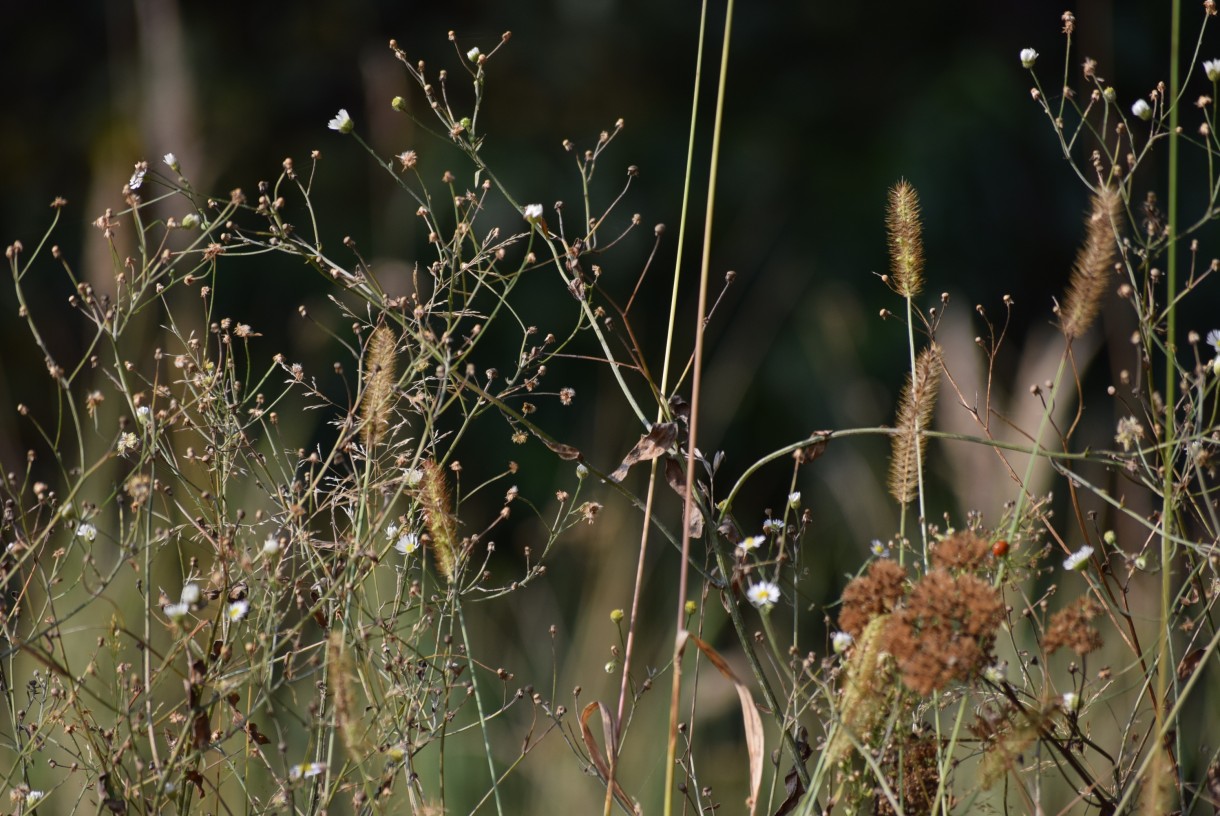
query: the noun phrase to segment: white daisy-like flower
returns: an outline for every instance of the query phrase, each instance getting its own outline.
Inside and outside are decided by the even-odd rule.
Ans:
[[[304,763],[294,766],[290,770],[290,778],[294,780],[304,779],[315,777],[320,775],[325,771],[326,767],[325,763],[317,762],[311,763]]]
[[[1203,70],[1210,81],[1215,82],[1220,81],[1220,59],[1207,60],[1202,63]]]
[[[177,173],[179,171],[180,165],[174,153],[166,153],[164,157],[164,163]]]
[[[75,535],[87,543],[92,543],[96,540],[98,533],[97,528],[92,524],[84,522],[77,526]]]
[[[270,556],[279,552],[281,548],[281,543],[279,537],[274,534],[269,534],[265,540],[262,549],[264,555]]]
[[[758,583],[750,585],[747,591],[747,596],[750,602],[755,606],[759,608],[765,609],[769,608],[780,599],[780,591],[778,585],[772,582],[767,581],[763,581]]]
[[[418,534],[413,532],[407,532],[400,535],[394,545],[395,549],[401,554],[405,556],[411,554],[419,548],[420,540]]]
[[[880,558],[884,558],[889,557],[890,553],[889,547],[879,539],[873,539],[870,545],[870,550],[873,555]]]
[[[418,486],[422,480],[425,472],[420,468],[408,468],[404,470],[403,475],[406,485],[412,488]]]
[[[1002,661],[984,669],[983,674],[984,678],[997,685],[1003,683],[1006,679],[1006,673],[1007,663]]]
[[[1132,113],[1137,117],[1143,120],[1149,120],[1152,116],[1153,110],[1146,100],[1138,99],[1132,106]]]
[[[853,636],[847,632],[839,631],[832,634],[832,647],[835,653],[842,653],[851,647],[854,642]]]
[[[469,50],[466,55],[469,60],[476,63],[478,62],[480,56],[482,55],[480,50],[477,46]]]
[[[529,204],[524,207],[523,212],[524,219],[532,223],[543,217],[543,206],[539,203],[534,204]]]
[[[152,413],[149,407],[150,406],[142,405],[136,408],[136,417],[138,422],[142,425],[148,424],[152,418]]]
[[[1039,55],[1034,48],[1025,48],[1020,51],[1020,60],[1023,67],[1029,69],[1033,67]]]
[[[180,598],[181,602],[188,605],[193,605],[198,603],[201,597],[201,592],[199,586],[194,583],[187,583],[182,588]]]
[[[754,535],[745,538],[737,544],[737,551],[741,554],[745,554],[758,548],[767,539],[762,535]]]
[[[587,477],[589,472],[587,467],[583,464],[578,464],[576,468],[576,475],[578,480],[582,480]]]
[[[398,523],[390,523],[386,528],[386,537],[392,540],[397,537],[400,529]]]
[[[1091,545],[1086,545],[1069,555],[1063,562],[1063,568],[1068,571],[1082,570],[1087,566],[1089,559],[1094,554],[1094,549]]]
[[[137,162],[134,171],[129,180],[128,187],[132,190],[136,190],[142,185],[147,169],[147,162]]]
[[[44,798],[46,794],[45,791],[39,790],[31,790],[26,792],[24,798],[27,804],[33,804]]]
[[[1218,354],[1220,354],[1220,330],[1212,329],[1206,336],[1206,341],[1213,349]]]
[[[174,604],[167,604],[163,609],[164,613],[173,621],[177,621],[184,617],[190,610],[189,604],[182,602]]]
[[[194,213],[189,213],[184,215],[180,222],[182,228],[189,230],[193,229],[201,224],[199,217]]]
[[[248,614],[249,608],[249,603],[245,600],[241,600],[230,603],[227,609],[227,616],[230,621],[235,622],[242,620]]]
[[[793,509],[796,509],[800,507],[801,499],[801,495],[800,491],[794,491],[788,495],[788,506]]]
[[[778,534],[783,532],[784,528],[784,523],[782,519],[774,518],[768,518],[763,521],[762,528],[765,534]]]
[[[1067,692],[1062,695],[1062,706],[1065,711],[1074,713],[1079,710],[1081,702],[1079,695],[1074,692]]]
[[[337,115],[329,121],[328,126],[331,129],[344,134],[351,133],[354,129],[354,122],[351,118],[346,109],[340,109]]]
[[[135,451],[139,446],[139,439],[133,432],[125,432],[120,436],[116,446],[116,451],[120,456],[124,456],[129,452]]]

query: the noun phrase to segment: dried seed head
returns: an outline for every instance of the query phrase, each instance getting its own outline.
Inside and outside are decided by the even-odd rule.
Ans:
[[[396,343],[394,333],[387,327],[383,325],[374,329],[367,344],[364,366],[365,389],[361,405],[363,421],[362,436],[367,449],[380,442],[388,428],[394,398]]]
[[[424,513],[438,572],[450,583],[456,579],[457,559],[457,542],[454,517],[449,512],[449,496],[446,478],[443,469],[430,459],[422,464],[423,476],[420,483],[419,500]]]
[[[927,445],[927,438],[924,433],[930,425],[939,386],[941,364],[939,348],[933,344],[922,351],[916,361],[914,377],[909,377],[900,397],[896,427],[897,433],[893,436],[889,486],[891,494],[902,504],[908,504],[915,498]]]
[[[1088,329],[1098,312],[1118,255],[1116,234],[1122,201],[1118,191],[1111,188],[1102,188],[1093,196],[1091,214],[1086,222],[1086,241],[1078,252],[1060,314],[1062,331],[1069,340],[1080,336]]]
[[[890,191],[886,220],[891,266],[891,274],[888,282],[895,292],[907,298],[917,295],[923,288],[923,251],[919,203],[915,188],[903,179]]]

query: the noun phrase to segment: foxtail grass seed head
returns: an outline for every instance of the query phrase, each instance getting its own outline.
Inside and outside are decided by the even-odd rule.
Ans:
[[[1060,312],[1061,326],[1066,337],[1071,339],[1081,336],[1089,327],[1098,313],[1118,256],[1115,230],[1120,214],[1121,198],[1116,189],[1102,188],[1093,196],[1091,211],[1086,223],[1086,238],[1076,257],[1068,287]]]
[[[423,510],[438,573],[451,583],[455,580],[458,557],[455,525],[455,521],[449,510],[450,502],[446,477],[442,467],[430,460],[422,465],[423,475],[419,488],[419,501]]]
[[[923,287],[923,269],[924,261],[919,202],[915,188],[903,179],[890,192],[886,219],[891,267],[891,277],[888,284],[899,294],[908,298],[913,297],[921,292]]]
[[[919,480],[919,469],[926,455],[927,439],[924,433],[930,425],[939,386],[941,365],[939,348],[934,345],[924,349],[916,360],[914,377],[909,377],[900,397],[896,427],[897,432],[892,438],[892,452],[889,481],[890,494],[902,505],[910,503],[916,496]]]
[[[361,406],[363,422],[362,435],[366,448],[371,448],[383,439],[388,428],[394,397],[394,387],[396,379],[396,341],[392,331],[384,325],[374,329],[369,340],[365,358],[365,390]]]

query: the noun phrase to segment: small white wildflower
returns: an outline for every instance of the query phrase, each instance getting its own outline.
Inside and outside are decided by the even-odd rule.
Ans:
[[[1020,51],[1020,60],[1023,67],[1030,70],[1034,66],[1039,55],[1034,48],[1025,48]]]
[[[765,609],[769,608],[779,600],[780,596],[780,592],[779,588],[774,582],[763,581],[756,584],[751,584],[747,591],[747,596],[749,600],[754,606]]]
[[[174,153],[166,153],[164,157],[164,163],[168,166],[175,172],[179,172],[180,168],[180,165]]]
[[[340,109],[337,115],[329,121],[328,126],[331,129],[344,134],[351,133],[354,129],[354,123],[346,109]]]
[[[1207,60],[1202,63],[1203,70],[1210,81],[1215,82],[1220,81],[1220,59]]]
[[[758,548],[767,539],[762,535],[754,535],[745,538],[737,544],[737,551],[743,555]]]
[[[1005,682],[1007,663],[1002,661],[986,668],[983,672],[984,678],[996,685]]]
[[[1094,551],[1093,546],[1085,545],[1078,550],[1072,553],[1063,563],[1063,568],[1068,571],[1082,570],[1087,566],[1088,562]]]
[[[235,622],[239,621],[245,618],[249,610],[249,602],[244,600],[241,600],[230,603],[227,609],[227,616],[230,621]]]
[[[163,609],[164,613],[173,621],[177,621],[184,617],[190,610],[189,604],[185,603],[178,603],[174,604],[167,604]]]
[[[873,555],[880,558],[884,558],[889,557],[890,553],[889,547],[879,539],[873,539],[870,545],[870,550]]]
[[[139,441],[135,434],[131,432],[125,432],[120,436],[116,446],[117,453],[121,456],[125,456],[129,452],[135,451],[139,446]]]
[[[397,551],[404,556],[412,553],[418,549],[420,542],[418,533],[408,532],[399,536],[394,546]]]
[[[788,495],[788,506],[793,509],[799,509],[801,502],[801,495],[800,491],[794,491]]]
[[[1121,445],[1124,451],[1129,451],[1133,446],[1137,446],[1144,433],[1141,422],[1137,417],[1130,416],[1121,419],[1117,422],[1115,441]]]
[[[136,163],[134,171],[129,180],[128,187],[132,190],[136,190],[142,185],[147,169],[147,162]]]
[[[33,804],[44,798],[46,794],[44,791],[38,790],[31,790],[26,792],[24,797],[27,804]]]
[[[481,55],[482,55],[480,50],[477,46],[469,50],[466,55],[468,59],[472,62],[477,63]]]
[[[417,487],[424,477],[424,471],[420,468],[406,468],[403,473],[405,482],[408,487]]]
[[[1220,330],[1212,329],[1206,336],[1206,343],[1211,346],[1216,353],[1220,355]]]
[[[587,477],[589,472],[587,467],[583,464],[578,464],[576,468],[576,475],[579,480],[582,480]]]
[[[387,526],[385,531],[387,539],[395,539],[398,535],[400,529],[398,523],[392,523]]]
[[[1062,706],[1064,710],[1071,713],[1075,713],[1079,710],[1081,702],[1079,695],[1074,692],[1067,692],[1062,695]]]
[[[1147,557],[1141,554],[1134,559],[1134,566],[1141,571],[1145,571],[1148,565]]]
[[[279,552],[281,548],[281,543],[279,537],[273,534],[269,534],[265,540],[262,549],[264,555],[270,556]]]
[[[194,583],[187,583],[182,588],[180,598],[181,603],[189,605],[195,605],[201,600],[201,592],[199,586]]]
[[[319,776],[325,771],[326,767],[325,763],[317,762],[311,763],[304,763],[294,766],[290,770],[290,778],[294,780]]]
[[[87,543],[92,543],[96,540],[98,533],[97,529],[93,524],[87,523],[80,523],[76,529],[76,536],[80,538]]]
[[[543,217],[543,206],[539,202],[538,204],[529,204],[524,207],[523,214],[525,220],[532,223]]]
[[[762,527],[765,534],[778,534],[783,532],[784,526],[782,519],[770,518],[763,521]]]
[[[1117,93],[1113,86],[1109,86],[1104,89],[1102,96],[1108,104],[1114,104],[1117,98]]]
[[[144,404],[136,408],[136,420],[142,425],[147,425],[152,420],[152,413],[150,408]]]
[[[1152,109],[1148,102],[1142,99],[1138,99],[1132,106],[1132,113],[1137,117],[1143,120],[1149,120],[1152,116]]]
[[[853,636],[846,632],[839,631],[832,634],[832,646],[835,653],[841,654],[851,647],[854,642]]]
[[[189,230],[193,229],[200,224],[200,218],[194,213],[189,213],[184,215],[180,222],[182,228]]]
[[[605,663],[604,670],[606,674],[612,674],[616,672],[618,667],[616,661],[612,660]]]

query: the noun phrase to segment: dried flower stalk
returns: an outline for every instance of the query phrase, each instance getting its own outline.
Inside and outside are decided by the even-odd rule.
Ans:
[[[940,352],[938,346],[932,345],[922,351],[916,361],[913,379],[909,377],[900,397],[896,428],[898,433],[894,434],[889,483],[890,493],[904,506],[915,498],[919,479],[919,469],[926,453],[927,438],[922,434],[930,425],[940,381]]]
[[[393,402],[396,373],[396,342],[393,332],[383,324],[374,330],[369,340],[365,358],[365,389],[361,405],[361,411],[363,420],[362,435],[366,448],[370,448],[382,440],[389,426],[389,420]]]
[[[1118,255],[1115,227],[1120,213],[1121,199],[1116,189],[1102,188],[1093,196],[1091,213],[1086,221],[1086,239],[1078,252],[1060,313],[1062,331],[1069,340],[1080,336],[1087,330],[1097,315]]]

